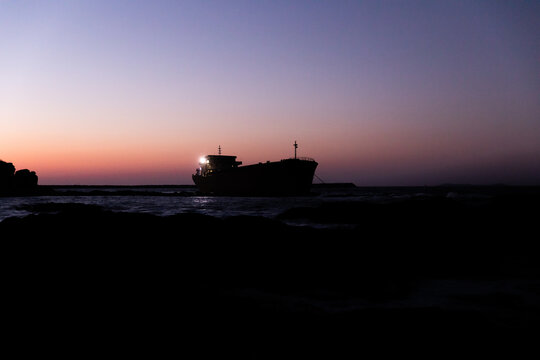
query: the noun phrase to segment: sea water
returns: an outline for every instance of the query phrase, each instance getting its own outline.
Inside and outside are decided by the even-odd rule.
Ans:
[[[221,218],[226,217],[243,215],[273,218],[291,208],[304,207],[318,207],[325,203],[342,201],[351,202],[363,201],[381,203],[399,200],[431,197],[435,196],[468,199],[480,199],[494,195],[491,187],[459,188],[431,187],[341,187],[315,188],[311,196],[291,197],[244,197],[202,196],[197,193],[195,188],[177,187],[156,188],[142,187],[122,187],[121,191],[131,191],[130,195],[115,195],[119,188],[87,187],[76,190],[76,194],[72,194],[74,189],[54,188],[58,195],[54,196],[6,197],[0,198],[0,221],[13,216],[21,217],[34,213],[31,205],[47,203],[77,203],[97,205],[109,211],[146,213],[162,216],[167,216],[182,213],[197,213]],[[100,190],[100,195],[92,194],[96,190]]]

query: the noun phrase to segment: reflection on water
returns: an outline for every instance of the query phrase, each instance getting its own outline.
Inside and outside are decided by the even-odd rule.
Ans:
[[[406,188],[340,188],[318,189],[318,193],[313,196],[301,197],[227,197],[197,196],[195,192],[186,192],[185,188],[173,189],[146,188],[142,190],[154,192],[151,196],[145,193],[119,196],[114,195],[115,188],[106,190],[112,195],[98,195],[86,196],[82,190],[78,195],[22,197],[6,197],[0,199],[0,221],[11,216],[26,216],[31,212],[23,207],[27,205],[46,203],[81,203],[101,206],[108,210],[115,211],[148,213],[163,216],[189,212],[221,217],[244,215],[255,216],[274,217],[286,210],[296,207],[315,207],[327,202],[352,201],[365,201],[381,203],[401,199],[423,198],[433,196],[445,196],[450,193],[453,198],[458,198],[461,194],[468,199],[483,198],[490,195],[486,189],[478,189],[464,193],[463,189],[449,191],[443,188]],[[139,187],[127,188],[133,192],[141,191]],[[184,196],[169,196],[175,193],[183,193]],[[87,188],[83,191],[90,192],[93,188]],[[164,196],[155,196],[161,192]]]

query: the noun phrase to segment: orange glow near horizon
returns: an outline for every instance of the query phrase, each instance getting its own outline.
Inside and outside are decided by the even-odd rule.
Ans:
[[[336,128],[322,123],[316,127],[306,127],[303,136],[290,137],[279,127],[242,128],[236,127],[223,132],[213,132],[201,125],[188,135],[180,128],[161,134],[149,128],[146,136],[139,136],[145,131],[126,132],[126,136],[120,136],[121,131],[111,126],[110,131],[101,137],[91,132],[87,133],[79,132],[77,137],[69,138],[62,132],[43,137],[38,131],[26,136],[24,142],[9,141],[4,143],[2,160],[13,162],[17,169],[27,168],[38,173],[40,184],[47,185],[92,184],[131,185],[154,184],[192,184],[191,177],[202,155],[217,154],[217,146],[221,145],[224,155],[235,155],[245,165],[262,161],[273,161],[294,156],[293,141],[298,140],[298,156],[312,157],[320,163],[316,174],[326,182],[340,181],[354,182],[360,185],[375,183],[390,185],[398,179],[405,184],[429,183],[430,176],[441,182],[455,169],[474,169],[475,165],[493,161],[499,154],[491,152],[479,152],[478,137],[457,137],[447,130],[427,133],[420,128],[404,131],[379,125],[359,130],[358,126],[352,125],[346,128]],[[404,182],[413,167],[419,175]]]

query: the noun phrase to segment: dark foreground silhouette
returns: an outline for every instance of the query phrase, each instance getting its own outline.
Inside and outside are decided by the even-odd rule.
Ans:
[[[434,357],[453,352],[458,355],[508,351],[515,355],[537,342],[534,334],[540,323],[540,258],[536,249],[538,193],[498,197],[485,202],[467,203],[440,198],[382,204],[356,203],[335,203],[312,209],[292,209],[275,220],[246,216],[221,219],[195,214],[181,214],[167,217],[130,213],[114,213],[95,206],[75,204],[43,204],[33,209],[41,214],[7,219],[0,223],[1,242],[5,268],[4,307],[10,342],[20,342],[21,352],[32,349],[54,354],[124,354],[128,352],[160,356],[164,353],[199,358],[358,358],[376,350],[377,354],[423,352]],[[303,218],[350,224],[347,228],[323,229],[287,226],[279,220]]]

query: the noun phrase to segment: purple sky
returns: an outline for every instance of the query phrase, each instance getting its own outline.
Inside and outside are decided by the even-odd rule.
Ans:
[[[540,184],[540,1],[280,1],[0,1],[0,159],[37,171],[41,184],[187,184],[200,156],[217,152],[218,145],[246,164],[292,156],[292,142],[299,141],[299,155],[314,157],[320,164],[316,174],[325,181],[351,181],[359,185],[433,185],[452,182],[483,184]]]

